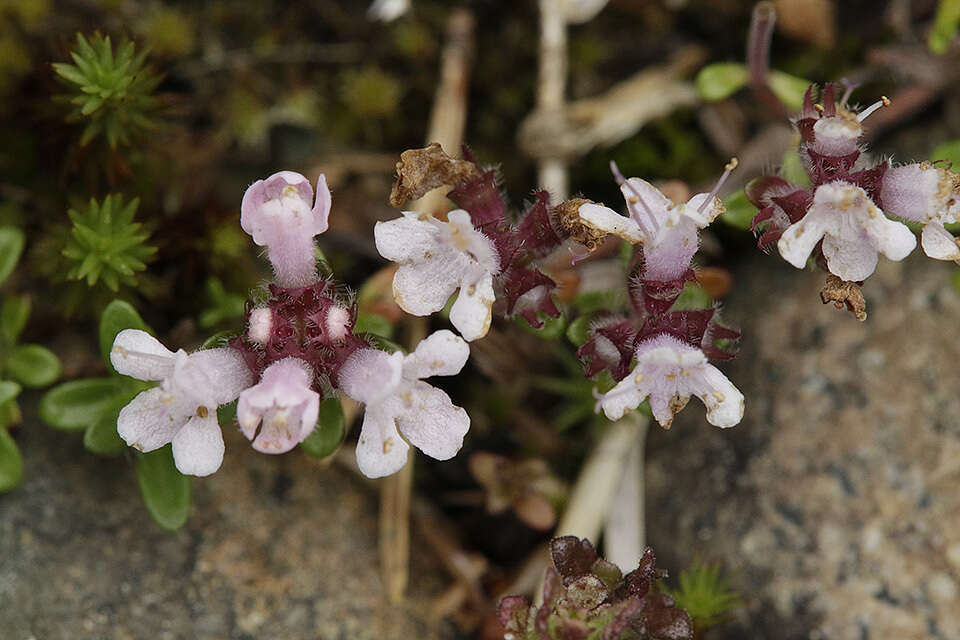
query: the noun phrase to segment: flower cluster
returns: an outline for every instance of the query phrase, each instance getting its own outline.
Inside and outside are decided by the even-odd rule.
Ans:
[[[454,292],[460,291],[450,310],[450,321],[466,340],[471,341],[485,336],[489,329],[496,301],[501,301],[500,309],[506,317],[520,316],[536,328],[544,325],[540,316],[557,317],[561,314],[550,295],[557,284],[534,264],[569,238],[588,244],[595,242],[596,235],[577,221],[576,208],[586,200],[570,200],[551,207],[546,191],[536,192],[535,201],[518,223],[511,224],[506,217],[506,207],[496,183],[493,170],[481,170],[472,159],[458,160],[446,155],[438,144],[404,152],[397,168],[398,180],[391,195],[391,203],[398,207],[436,187],[452,186],[447,196],[459,209],[448,213],[444,222],[427,214],[407,211],[400,218],[378,224],[375,229],[376,246],[383,257],[399,264],[393,283],[394,296],[398,305],[410,314],[423,316],[441,310]]]
[[[894,167],[888,159],[875,164],[865,161],[862,123],[872,113],[889,102],[886,98],[857,113],[846,106],[853,87],[848,87],[838,103],[835,98],[835,85],[829,84],[824,88],[822,105],[813,103],[813,86],[806,93],[801,114],[794,123],[801,137],[798,152],[811,185],[801,187],[774,175],[757,178],[748,185],[745,195],[760,209],[751,226],[760,234],[758,243],[764,250],[775,244],[783,258],[797,268],[803,268],[812,254],[816,263],[840,280],[833,288],[848,283],[861,283],[875,271],[880,253],[895,261],[904,259],[916,247],[916,238],[907,226],[886,216],[923,223],[922,246],[927,255],[936,259],[960,261],[960,247],[943,225],[957,221],[960,213],[958,176],[946,168],[925,162]]]
[[[554,566],[547,570],[543,588],[543,603],[537,607],[521,596],[507,596],[500,601],[498,612],[499,620],[506,630],[504,637],[508,640],[537,640],[549,638],[561,638],[575,640],[600,637],[611,640],[640,637],[655,640],[690,640],[695,636],[691,617],[676,605],[673,598],[656,590],[655,582],[666,576],[666,572],[656,568],[653,550],[648,547],[634,570],[624,576],[617,566],[599,557],[590,541],[572,536],[564,536],[551,540],[551,554]]]
[[[716,319],[717,309],[671,310],[687,282],[696,279],[690,263],[699,246],[699,231],[711,223],[724,209],[716,194],[723,182],[737,164],[733,160],[712,193],[696,195],[686,203],[674,203],[653,186],[638,178],[624,179],[613,163],[612,167],[626,201],[629,216],[625,217],[602,205],[587,202],[578,208],[581,222],[598,233],[615,235],[637,246],[629,287],[632,314],[628,316],[610,314],[594,323],[588,340],[577,353],[586,362],[588,378],[606,369],[619,384],[599,398],[598,405],[610,419],[618,419],[629,409],[634,409],[647,398],[654,416],[663,427],[669,428],[675,414],[685,406],[691,395],[696,395],[707,406],[707,420],[718,427],[732,427],[741,420],[744,409],[744,397],[708,359],[724,360],[731,358],[739,332],[721,326]]]
[[[313,237],[327,229],[331,198],[322,174],[315,190],[301,174],[284,171],[252,184],[242,200],[241,225],[257,245],[264,246],[276,275],[266,300],[248,305],[247,330],[223,347],[193,352],[171,352],[143,330],[123,330],[114,342],[110,359],[118,372],[140,379],[160,382],[159,386],[139,394],[120,414],[117,430],[126,443],[142,451],[151,451],[172,442],[176,466],[184,474],[207,475],[219,469],[225,448],[216,413],[218,406],[237,400],[237,417],[241,429],[257,451],[282,454],[302,442],[316,427],[321,398],[340,391],[367,406],[357,450],[358,467],[369,477],[390,475],[405,465],[409,442],[434,458],[447,459],[456,454],[469,427],[469,418],[445,393],[422,381],[428,376],[458,374],[469,356],[468,344],[449,331],[439,331],[423,340],[410,355],[382,352],[362,336],[354,335],[356,304],[335,282],[318,277]]]

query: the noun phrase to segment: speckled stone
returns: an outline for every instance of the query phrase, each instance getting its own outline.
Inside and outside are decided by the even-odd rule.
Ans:
[[[429,553],[415,554],[409,602],[396,608],[385,604],[378,572],[376,494],[337,468],[320,466],[303,455],[267,456],[255,453],[238,433],[228,433],[226,464],[215,476],[194,481],[195,511],[187,525],[175,534],[165,533],[152,522],[139,501],[131,459],[99,459],[84,452],[78,437],[54,432],[32,421],[18,438],[25,457],[26,482],[18,491],[0,497],[0,636],[5,640],[151,639],[177,640],[277,638],[339,640],[451,637],[451,628],[429,618],[429,603],[449,582]],[[414,548],[424,543],[415,537]]]
[[[725,316],[744,330],[741,356],[724,370],[748,398],[744,422],[723,432],[703,422],[703,410],[688,408],[670,431],[650,434],[647,469],[649,537],[664,567],[683,567],[695,557],[723,563],[746,602],[730,623],[713,631],[709,638],[880,640],[884,639],[960,639],[960,294],[949,283],[955,266],[930,260],[917,252],[901,265],[884,260],[865,286],[869,317],[864,324],[818,300],[823,274],[793,270],[773,256],[748,257],[735,271],[736,294],[727,301]]]

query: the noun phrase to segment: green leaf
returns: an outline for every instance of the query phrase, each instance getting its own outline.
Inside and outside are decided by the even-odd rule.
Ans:
[[[717,101],[728,97],[745,86],[749,79],[749,73],[744,64],[736,63],[716,63],[705,66],[698,74],[695,81],[697,92],[704,101]]]
[[[6,428],[0,427],[0,493],[9,491],[17,487],[21,483],[23,472],[23,466],[21,454],[14,440]]]
[[[810,186],[810,180],[805,170],[799,154],[794,147],[784,153],[779,176],[793,184],[800,186]]]
[[[115,299],[106,306],[101,317],[99,331],[99,340],[101,353],[109,369],[114,370],[110,361],[110,351],[117,334],[124,329],[139,329],[152,334],[152,332],[132,305],[122,300]]]
[[[111,408],[118,394],[129,393],[134,386],[145,386],[141,382],[119,377],[75,380],[61,384],[47,392],[41,400],[38,408],[41,418],[51,427],[66,430],[78,430],[88,428],[101,418],[103,414]]]
[[[46,386],[54,382],[61,375],[61,363],[55,354],[45,347],[33,344],[14,347],[7,362],[7,368],[9,375],[25,386],[36,388]]]
[[[729,225],[742,230],[749,230],[751,222],[757,213],[757,209],[747,198],[743,189],[739,189],[723,200],[726,208],[724,212],[721,216],[721,220]]]
[[[117,431],[117,424],[120,411],[134,397],[128,394],[116,394],[113,403],[102,412],[98,419],[93,422],[85,431],[83,441],[84,447],[89,451],[97,455],[106,456],[115,456],[121,454],[126,448],[126,444],[119,435]]]
[[[0,406],[15,398],[21,390],[20,385],[12,381],[0,380]]]
[[[960,21],[960,0],[939,0],[933,26],[928,36],[928,47],[934,54],[941,55],[946,53],[957,32]]]
[[[791,110],[798,111],[802,108],[803,97],[807,89],[812,83],[806,79],[797,77],[780,71],[772,70],[768,77],[769,84],[771,89],[781,102]]]
[[[6,280],[15,267],[22,252],[25,242],[25,237],[22,231],[17,228],[9,226],[0,226],[0,283]]]
[[[392,338],[394,334],[394,325],[385,317],[381,315],[372,313],[361,313],[358,316],[353,329],[354,334],[370,333],[378,335],[388,339]]]
[[[9,346],[14,344],[25,326],[30,313],[30,298],[26,296],[7,296],[0,307],[0,341],[5,341]]]
[[[546,317],[539,318],[544,322],[542,327],[536,328],[531,325],[523,318],[518,316],[514,319],[515,323],[526,331],[545,340],[555,340],[564,335],[566,324],[566,319],[562,315],[556,318]],[[540,317],[544,314],[539,314]]]
[[[317,425],[311,433],[300,445],[304,452],[316,458],[324,458],[332,454],[339,447],[346,434],[345,419],[340,401],[336,396],[323,400],[320,404]]]
[[[692,282],[687,282],[684,288],[670,309],[671,311],[690,310],[695,310],[709,308],[712,304],[712,299],[702,287]]]
[[[622,288],[615,290],[595,290],[577,294],[573,301],[574,305],[583,313],[587,313],[595,311],[614,311],[619,310],[625,307],[627,301]]]
[[[566,334],[571,343],[578,347],[582,346],[588,341],[591,323],[594,317],[594,314],[585,314],[580,316],[571,322],[567,328]]]
[[[136,473],[139,487],[147,510],[159,526],[169,531],[175,531],[185,524],[192,504],[190,479],[182,474],[176,469],[173,458],[171,445],[166,445],[160,449],[136,456]]]
[[[945,142],[938,145],[930,152],[929,156],[932,161],[945,161],[949,162],[960,170],[960,139]]]
[[[201,346],[201,350],[216,348],[227,346],[229,340],[239,335],[236,330],[223,330],[212,335],[203,342]]]

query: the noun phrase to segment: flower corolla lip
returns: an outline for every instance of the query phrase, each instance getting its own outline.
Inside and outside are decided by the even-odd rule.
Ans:
[[[744,412],[744,396],[717,368],[710,364],[701,350],[667,334],[660,334],[642,341],[635,351],[636,365],[632,372],[608,392],[599,397],[597,405],[611,421],[621,418],[627,410],[636,409],[647,397],[654,417],[662,426],[669,427],[674,417],[687,403],[691,395],[698,397],[707,408],[707,421],[723,429],[739,424]]]
[[[240,394],[237,409],[237,419],[244,434],[252,443],[253,448],[263,453],[280,454],[290,450],[307,438],[317,424],[320,396],[311,387],[313,372],[308,363],[295,357],[289,357],[273,363],[264,371],[260,381]]]
[[[960,199],[957,194],[960,176],[945,168],[924,162],[889,168],[884,172],[880,189],[880,199],[885,212],[903,219],[924,223],[924,227],[921,236],[921,245],[927,256],[940,260],[951,260],[960,262],[960,246],[952,234],[943,225],[957,222],[960,217]]]
[[[409,446],[413,445],[427,455],[439,460],[449,459],[459,451],[470,424],[469,417],[463,409],[454,405],[446,393],[421,380],[432,375],[454,375],[462,369],[469,355],[469,345],[449,330],[439,330],[422,341],[413,352],[405,356],[398,352],[390,354],[374,349],[361,349],[353,353],[340,370],[339,387],[350,397],[366,405],[364,419],[356,451],[358,466],[367,477],[381,477],[393,474],[406,463]]]
[[[705,204],[709,194],[697,194],[685,203],[674,203],[654,186],[639,178],[631,178],[620,186],[630,215],[626,217],[605,206],[593,203],[582,204],[578,210],[581,222],[591,229],[616,236],[643,247],[645,278],[651,280],[666,281],[678,278],[686,272],[699,245],[699,230],[707,226],[725,210],[722,202],[715,196],[709,204]]]
[[[276,273],[278,283],[285,287],[306,286],[316,281],[315,264],[315,252],[312,237],[327,231],[332,199],[323,174],[319,176],[315,194],[310,182],[301,174],[290,171],[281,171],[263,180],[256,181],[246,191],[241,202],[241,228],[253,238],[256,245],[267,247],[267,253]]]
[[[916,238],[905,224],[888,219],[861,187],[842,181],[835,181],[816,187],[812,204],[804,217],[784,231],[777,244],[782,257],[796,268],[803,268],[816,245],[822,240],[822,249],[830,272],[846,281],[858,282],[866,279],[875,270],[880,252],[895,262],[904,259],[916,246]]]
[[[456,210],[449,213],[445,222],[428,215],[404,211],[402,217],[386,222],[378,222],[374,230],[377,249],[383,257],[400,265],[393,279],[393,294],[398,305],[411,315],[424,316],[441,310],[451,295],[459,289],[459,294],[451,309],[450,321],[466,340],[471,341],[483,337],[489,330],[495,298],[492,279],[500,272],[500,257],[492,240],[472,226],[469,212]]]
[[[150,452],[171,442],[176,466],[181,473],[200,476],[209,475],[219,468],[223,460],[224,445],[216,413],[217,407],[236,399],[252,382],[252,377],[240,354],[232,348],[209,349],[188,354],[182,350],[171,352],[152,336],[141,330],[125,329],[116,336],[110,353],[111,363],[118,372],[141,380],[161,382],[159,386],[140,393],[120,411],[117,425],[118,433],[127,444],[143,452]]]

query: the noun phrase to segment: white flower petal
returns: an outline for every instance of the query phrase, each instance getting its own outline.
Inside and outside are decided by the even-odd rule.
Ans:
[[[421,262],[401,264],[393,279],[393,293],[396,303],[409,314],[420,316],[424,316],[442,310],[451,294],[457,289],[464,274],[462,268],[455,260],[444,259],[448,256],[435,256]]]
[[[176,433],[196,410],[196,405],[182,398],[178,398],[164,389],[158,387],[140,393],[120,411],[117,424],[118,435],[129,445],[143,452],[153,451],[172,441]]]
[[[427,455],[439,460],[445,460],[454,457],[462,446],[464,437],[469,430],[470,420],[465,410],[454,405],[446,393],[424,382],[417,382],[398,396],[400,409],[395,416],[397,426],[404,437],[413,445]]]
[[[339,388],[352,398],[369,406],[382,400],[394,392],[402,377],[404,356],[399,351],[391,354],[375,349],[359,349],[350,356],[341,368],[339,374]]]
[[[368,477],[373,478],[388,476],[400,470],[406,463],[409,446],[400,436],[390,409],[390,402],[383,405],[367,406],[356,450],[357,462],[361,472]]]
[[[177,433],[172,442],[172,450],[175,463],[178,470],[185,475],[204,476],[210,475],[219,469],[222,463],[225,449],[220,427],[218,423],[215,411],[211,411],[206,417],[193,416]]]
[[[225,347],[198,351],[191,354],[181,363],[179,359],[170,380],[171,387],[197,398],[200,403],[211,405],[214,409],[218,406],[235,400],[242,391],[253,384],[253,376],[239,352],[231,347]]]
[[[646,399],[648,386],[644,382],[644,378],[638,367],[628,377],[620,381],[616,386],[601,397],[598,402],[598,406],[610,420],[618,420],[629,410],[635,409]],[[640,374],[639,381],[636,374]]]
[[[633,217],[641,216],[644,221],[649,219],[648,208],[652,213],[658,224],[662,224],[675,204],[653,185],[640,178],[630,178],[626,184],[621,185],[620,190]],[[641,203],[638,199],[643,199]]]
[[[461,334],[465,340],[470,341],[481,338],[486,335],[490,328],[492,317],[492,306],[495,300],[493,285],[493,276],[489,273],[485,273],[481,279],[474,284],[461,283],[460,291],[450,311],[450,321]]]
[[[134,329],[125,329],[117,334],[110,352],[111,363],[117,372],[140,380],[151,381],[158,381],[167,377],[172,373],[174,366],[174,353],[167,349],[155,338],[145,331]]]
[[[400,263],[416,260],[423,260],[428,258],[436,245],[441,229],[439,223],[428,216],[414,212],[403,212],[403,217],[385,222],[377,222],[374,229],[375,243],[378,251],[385,259]]]
[[[315,195],[315,202],[312,210],[313,220],[313,235],[324,233],[328,228],[332,199],[324,174],[319,174]]]
[[[588,227],[595,230],[614,235],[634,244],[639,244],[643,242],[645,237],[637,223],[633,219],[620,215],[608,207],[592,203],[588,203],[581,206],[578,210],[580,221]]]
[[[851,238],[845,236],[839,237],[829,235],[824,237],[822,247],[830,272],[844,280],[852,282],[863,281],[873,273],[878,263],[878,254],[876,249],[865,234]]]
[[[902,260],[913,251],[917,244],[916,235],[903,223],[886,218],[880,210],[874,207],[876,215],[869,218],[865,221],[864,226],[875,247],[888,258],[895,261]]]
[[[742,420],[744,409],[744,395],[715,367],[706,363],[699,371],[692,375],[687,388],[702,400],[707,409],[707,419],[711,424],[721,428],[728,428],[736,425]]]
[[[804,218],[789,227],[783,234],[777,244],[780,254],[787,262],[800,269],[804,268],[812,251],[824,235],[833,229],[830,216],[831,212],[822,210],[812,206]]]
[[[939,260],[952,260],[960,263],[960,244],[956,238],[939,223],[929,223],[923,228],[921,240],[923,249],[927,256]]]
[[[415,350],[404,358],[403,369],[403,376],[409,380],[424,378],[436,375],[454,375],[460,372],[469,357],[469,345],[460,337],[448,330],[440,330],[433,333],[418,344]]]
[[[683,214],[693,220],[698,228],[704,228],[710,224],[720,215],[724,212],[725,207],[722,201],[718,198],[714,197],[712,202],[701,212],[698,210],[710,193],[700,193],[692,197],[682,208]]]

